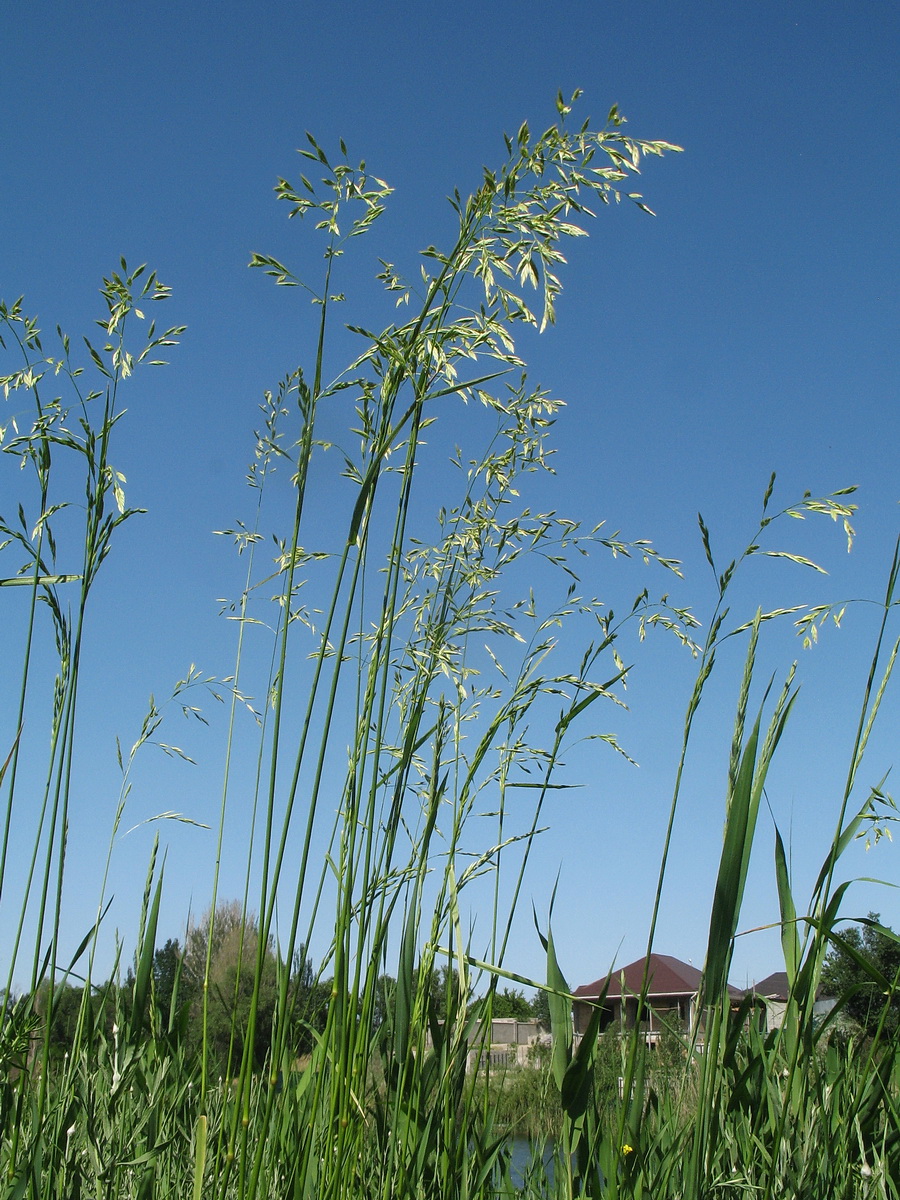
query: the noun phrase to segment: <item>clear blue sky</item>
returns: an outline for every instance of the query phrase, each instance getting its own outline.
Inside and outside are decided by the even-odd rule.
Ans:
[[[262,391],[312,355],[310,309],[245,265],[254,249],[308,263],[304,226],[287,222],[271,191],[277,175],[296,176],[305,129],[330,148],[341,138],[396,190],[387,214],[343,286],[359,288],[371,320],[374,255],[414,270],[417,250],[448,239],[453,226],[445,195],[478,187],[481,166],[502,160],[502,132],[551,123],[556,90],[584,89],[581,112],[599,122],[616,101],[635,136],[680,143],[685,154],[648,162],[642,187],[656,219],[629,208],[601,212],[588,242],[572,246],[556,328],[525,343],[533,376],[568,403],[556,433],[558,477],[541,500],[578,519],[652,541],[686,568],[671,597],[706,617],[715,598],[695,526],[700,509],[723,560],[744,548],[770,472],[778,471],[776,504],[858,483],[858,541],[848,558],[838,529],[793,523],[771,545],[822,560],[827,578],[773,561],[750,564],[735,610],[880,595],[898,521],[898,124],[896,76],[900,19],[892,5],[655,3],[459,4],[379,4],[66,5],[37,2],[6,15],[0,113],[0,294],[79,338],[99,312],[95,289],[120,258],[149,263],[174,290],[166,316],[190,328],[167,368],[134,381],[116,465],[127,475],[129,500],[150,510],[127,528],[105,570],[89,635],[65,928],[74,945],[89,922],[116,794],[115,737],[132,742],[150,691],[162,698],[192,661],[216,676],[230,672],[233,628],[217,616],[219,597],[238,595],[242,567],[214,531],[249,515],[252,501],[243,483]],[[527,887],[542,914],[559,870],[555,930],[564,969],[575,986],[641,954],[693,664],[657,636],[631,648],[630,712],[598,712],[595,731],[614,730],[641,768],[589,747],[569,755],[571,775],[585,785],[556,806]],[[832,830],[874,627],[872,610],[858,609],[799,664],[804,687],[770,784],[769,801],[791,843],[799,904],[807,894]],[[725,768],[741,655],[737,644],[703,712],[686,780],[657,950],[700,961],[721,837]],[[193,770],[148,755],[136,777],[130,825],[165,808],[214,822],[218,805],[222,720],[209,731],[168,729],[199,761]],[[161,829],[169,847],[163,934],[178,934],[189,904],[205,906],[213,856],[213,834],[181,825]],[[114,860],[115,920],[130,945],[151,836],[146,827],[121,841]],[[642,586],[666,587],[658,572],[597,558],[588,587],[621,609]],[[776,920],[769,819],[765,814],[742,925]],[[740,938],[731,979],[741,985],[781,967],[776,935]],[[877,783],[896,758],[897,705],[890,696],[862,780]],[[542,963],[526,902],[507,965],[535,977]],[[897,848],[848,854],[844,872],[898,881]],[[866,885],[850,894],[848,915],[875,909],[900,926],[896,894]],[[765,664],[784,669],[801,650],[788,625],[765,638]],[[22,618],[18,588],[1,593],[5,647],[17,647]],[[238,894],[243,835],[236,826],[227,849],[224,895]],[[0,461],[0,513],[13,512],[20,482],[13,460]],[[0,914],[0,957],[5,954],[17,898],[10,889]],[[13,701],[0,708],[0,748],[13,739]],[[12,695],[16,653],[3,655],[4,694]]]

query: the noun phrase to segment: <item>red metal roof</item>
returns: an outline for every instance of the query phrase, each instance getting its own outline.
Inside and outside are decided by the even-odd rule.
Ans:
[[[763,998],[787,1001],[789,990],[788,976],[786,972],[775,972],[753,986],[749,991]]]
[[[653,953],[649,957],[649,969],[648,998],[666,996],[695,994],[699,989],[703,973],[699,969],[672,956]],[[626,995],[639,994],[643,985],[646,958],[642,958],[615,971],[609,976],[575,989],[573,995],[589,999],[598,998],[609,977],[608,998],[620,998],[622,994],[622,981],[624,976],[624,991]],[[729,993],[737,997],[740,993],[729,985]]]

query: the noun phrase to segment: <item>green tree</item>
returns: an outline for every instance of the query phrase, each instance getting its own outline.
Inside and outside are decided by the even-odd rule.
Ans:
[[[394,1010],[396,994],[396,981],[391,975],[383,974],[376,979],[372,1023],[374,1028],[380,1028]]]
[[[312,1050],[317,1034],[324,1030],[332,991],[332,982],[319,980],[313,968],[312,960],[306,955],[306,947],[302,945],[295,953],[290,980],[291,998],[291,1011],[292,1047],[298,1054],[306,1054]]]
[[[871,1036],[877,1031],[886,1006],[883,1029],[886,1034],[895,1034],[900,1027],[900,943],[893,931],[880,925],[880,914],[871,911],[865,921],[840,933],[843,944],[833,945],[826,958],[823,968],[821,982],[823,992],[838,1001],[845,1013]],[[887,991],[875,976],[880,976],[890,985]]]
[[[429,1013],[430,1019],[442,1022],[446,1020],[448,1007],[448,992],[452,995],[459,992],[459,975],[457,970],[444,965],[432,969],[427,988]],[[417,967],[413,974],[413,992],[418,991],[420,971],[422,969]],[[394,981],[390,980],[391,997],[395,994]],[[388,981],[391,977],[382,977]]]
[[[153,969],[154,985],[157,1003],[162,1014],[169,1012],[178,974],[181,957],[181,950],[178,939],[169,938],[163,946],[155,951]]]
[[[196,994],[196,988],[185,977],[183,966],[183,950],[177,938],[170,938],[154,953],[153,968],[154,996],[161,1029],[177,1035],[182,1029]]]
[[[61,1058],[73,1048],[79,1023],[83,1019],[83,1034],[90,1038],[92,1030],[106,1036],[110,1035],[115,1018],[116,996],[120,990],[113,982],[94,987],[86,998],[83,986],[75,986],[65,982],[57,982],[51,1002],[49,981],[43,981],[33,999],[33,1010],[39,1024],[44,1027],[52,1007],[49,1029],[50,1052],[52,1057]]]
[[[78,1016],[82,1005],[84,988],[64,984],[57,987],[52,1010],[53,1014],[50,1029],[50,1040],[54,1053],[60,1055],[70,1049],[74,1040]]]
[[[530,1006],[532,1019],[537,1021],[548,1030],[550,1029],[550,1013],[548,993],[542,989],[537,989],[534,993],[531,999]]]
[[[208,999],[206,1029],[210,1054],[219,1071],[237,1070],[242,1059],[257,962],[259,931],[256,915],[244,912],[239,901],[218,904],[214,915],[208,910],[198,923],[188,926],[183,959],[183,976],[192,994],[191,1009],[192,1041],[202,1038],[203,1022],[202,1001],[204,981],[209,960]],[[252,1058],[254,1069],[261,1068],[269,1047],[277,997],[277,964],[271,939],[264,949]]]
[[[496,992],[493,999],[492,1008],[492,1013],[495,1018],[515,1018],[522,1021],[530,1020],[533,1016],[532,1005],[520,989],[506,987]]]

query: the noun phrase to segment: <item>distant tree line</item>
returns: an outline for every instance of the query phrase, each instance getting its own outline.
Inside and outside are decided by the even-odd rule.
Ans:
[[[236,1070],[242,1058],[259,951],[259,926],[254,914],[245,914],[239,901],[219,903],[212,921],[210,912],[189,925],[183,939],[169,938],[154,951],[148,1032],[180,1047],[188,1057],[200,1053],[203,1036],[203,987],[209,961],[206,1031],[208,1054],[214,1071]],[[51,1006],[48,983],[41,986],[33,1007],[38,1018],[52,1010],[49,1037],[52,1057],[59,1059],[75,1044],[79,1022],[111,1037],[115,1024],[130,1020],[135,974],[130,968],[123,983],[112,980],[93,986],[86,1002],[83,987],[66,982],[57,983]],[[333,985],[331,978],[319,978],[303,947],[290,963],[288,985],[290,1021],[289,1044],[298,1057],[309,1052],[326,1022]],[[255,1069],[261,1068],[270,1046],[278,992],[279,964],[271,937],[264,948],[252,1059]],[[537,990],[530,1000],[520,988],[498,986],[492,995],[492,1017],[539,1021],[550,1027],[546,993]],[[456,974],[445,967],[433,970],[429,986],[430,1019],[440,1021],[446,1018],[448,993],[456,992]],[[385,973],[377,981],[373,1019],[376,1026],[389,1019],[395,1003],[396,982]],[[484,999],[473,1002],[482,1008]]]
[[[154,952],[147,1031],[180,1047],[188,1057],[200,1052],[203,1035],[203,988],[209,955],[209,981],[206,1026],[207,1043],[212,1069],[224,1074],[230,1062],[236,1071],[243,1054],[259,946],[259,924],[253,914],[244,914],[239,901],[217,905],[214,921],[208,911],[200,921],[189,925],[183,942],[171,937]],[[93,986],[87,1003],[83,987],[64,982],[56,985],[51,1005],[48,983],[39,988],[33,1007],[42,1019],[51,1011],[49,1038],[52,1057],[61,1058],[75,1043],[79,1021],[111,1036],[115,1025],[130,1020],[135,976],[130,968],[123,983],[112,981]],[[288,983],[291,1019],[290,1043],[298,1056],[310,1051],[316,1034],[324,1028],[332,982],[317,980],[311,962],[301,948],[292,961]],[[261,1067],[270,1044],[277,997],[279,965],[271,938],[263,951],[253,1055],[254,1068]]]
[[[530,1000],[521,989],[505,987],[495,992],[492,1004],[492,1015],[496,1018],[514,1018],[521,1021],[537,1021],[549,1029],[550,1025],[549,1005],[546,991],[536,990]]]

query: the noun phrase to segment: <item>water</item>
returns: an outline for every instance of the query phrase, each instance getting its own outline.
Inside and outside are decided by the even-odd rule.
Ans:
[[[511,1141],[511,1177],[513,1184],[517,1187],[524,1186],[526,1175],[532,1167],[534,1156],[537,1149],[543,1143],[543,1152],[541,1156],[546,1177],[549,1184],[553,1183],[553,1164],[554,1146],[552,1141],[540,1143],[524,1137],[513,1137]]]

